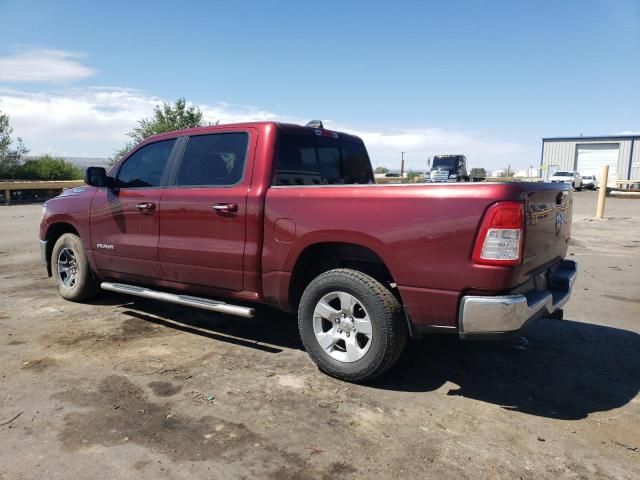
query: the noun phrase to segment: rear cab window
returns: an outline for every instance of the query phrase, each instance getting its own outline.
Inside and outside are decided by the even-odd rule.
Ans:
[[[309,132],[300,133],[280,132],[276,156],[276,166],[272,184],[276,186],[346,185],[374,183],[374,178],[369,159],[366,149],[362,141],[354,137],[342,136],[338,133],[321,130],[313,130]]]

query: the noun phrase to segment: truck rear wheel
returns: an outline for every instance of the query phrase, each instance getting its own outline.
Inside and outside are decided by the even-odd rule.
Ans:
[[[66,233],[61,236],[56,242],[53,248],[51,259],[52,276],[56,281],[59,294],[67,300],[79,302],[90,298],[94,296],[98,293],[99,289],[98,283],[89,265],[84,247],[80,237],[74,234]]]
[[[301,338],[306,350],[319,369],[332,376],[346,381],[361,382],[371,380],[391,367],[398,359],[406,344],[408,333],[401,306],[395,296],[378,281],[362,272],[348,269],[336,269],[321,274],[310,283],[303,293],[298,312],[298,322]]]

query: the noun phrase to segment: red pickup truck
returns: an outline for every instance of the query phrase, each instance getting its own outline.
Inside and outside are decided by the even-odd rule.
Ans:
[[[42,258],[62,297],[76,302],[89,299],[103,289],[251,318],[258,303],[297,313],[301,340],[312,359],[323,372],[350,381],[366,381],[386,371],[399,357],[409,336],[418,337],[431,332],[454,332],[466,338],[517,332],[537,317],[559,315],[569,297],[576,274],[576,263],[564,259],[570,237],[572,198],[568,185],[543,183],[484,183],[376,185],[365,145],[358,137],[325,129],[320,122],[306,126],[261,122],[182,130],[155,136],[141,143],[108,172],[95,166],[86,170],[86,186],[68,190],[45,204],[40,230]]]

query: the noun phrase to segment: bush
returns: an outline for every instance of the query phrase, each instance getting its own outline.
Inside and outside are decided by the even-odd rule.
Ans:
[[[59,157],[54,157],[47,155],[28,159],[21,165],[17,167],[14,175],[16,179],[25,180],[70,180],[81,179],[83,176],[83,170]]]
[[[486,170],[483,168],[477,168],[477,167],[471,169],[470,174],[473,177],[486,177],[487,175]]]
[[[406,177],[409,182],[412,182],[419,178],[423,176],[420,172],[412,171],[414,170],[409,170],[407,173]]]

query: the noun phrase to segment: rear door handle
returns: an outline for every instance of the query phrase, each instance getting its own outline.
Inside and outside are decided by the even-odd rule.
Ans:
[[[238,204],[236,203],[215,203],[213,206],[213,210],[220,213],[236,213],[238,210]]]
[[[155,209],[155,204],[151,202],[144,202],[136,205],[136,208],[140,211],[144,213],[152,211]]]

